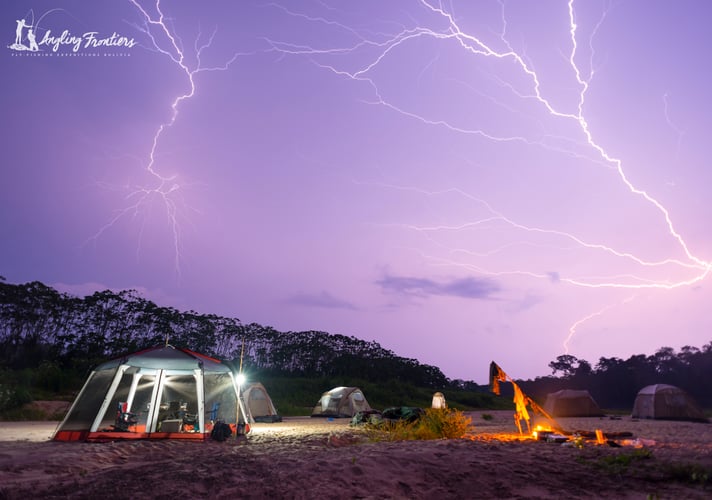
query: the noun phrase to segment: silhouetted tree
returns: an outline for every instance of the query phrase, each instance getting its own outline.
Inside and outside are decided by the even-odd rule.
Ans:
[[[560,371],[564,377],[572,377],[576,372],[579,361],[575,356],[566,354],[557,357],[555,361],[550,362],[548,366],[552,369],[552,374],[556,375]]]
[[[477,391],[483,389],[472,381],[448,380],[439,368],[398,356],[375,342],[319,331],[283,332],[255,323],[244,325],[237,319],[159,306],[140,296],[134,289],[115,292],[107,290],[82,298],[61,293],[39,282],[13,285],[0,276],[0,369],[19,370],[33,367],[45,388],[60,387],[52,381],[62,369],[83,373],[107,358],[167,342],[227,360],[237,367],[242,354],[243,369],[269,374],[307,377],[356,378],[385,384],[407,382],[418,386],[442,389],[448,387]],[[542,404],[548,393],[565,388],[588,389],[603,408],[629,408],[640,388],[653,383],[672,383],[687,391],[703,406],[712,407],[712,341],[701,347],[683,346],[678,354],[672,347],[661,347],[652,355],[636,354],[627,359],[601,357],[593,369],[589,361],[567,354],[561,355],[549,364],[553,375],[518,382],[527,394]]]

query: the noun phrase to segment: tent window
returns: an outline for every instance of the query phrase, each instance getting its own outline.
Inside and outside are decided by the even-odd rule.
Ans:
[[[206,373],[204,377],[205,395],[205,405],[206,411],[210,411],[213,407],[217,407],[214,417],[221,419],[229,423],[235,423],[237,403],[234,386],[230,375],[226,373],[216,374],[208,374]]]
[[[115,370],[104,370],[92,374],[80,398],[75,403],[73,411],[67,418],[62,428],[69,431],[76,430],[88,429],[96,416],[97,410],[100,406],[107,392],[115,374]]]

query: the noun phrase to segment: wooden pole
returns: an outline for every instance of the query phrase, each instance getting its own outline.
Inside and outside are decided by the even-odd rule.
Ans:
[[[246,420],[246,415],[244,415],[244,408],[242,408],[242,387],[241,389],[242,381],[242,368],[244,352],[244,334],[242,340],[240,359],[237,380],[238,384],[237,393],[238,401],[237,399],[236,417],[235,440],[239,439],[238,438],[240,425],[239,424],[240,413],[242,409],[243,416]]]

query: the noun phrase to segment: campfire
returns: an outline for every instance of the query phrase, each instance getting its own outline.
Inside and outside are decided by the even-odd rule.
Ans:
[[[500,395],[500,383],[505,382],[512,385],[514,395],[513,400],[515,406],[514,421],[519,433],[517,440],[529,439],[557,443],[567,443],[582,446],[585,441],[601,445],[605,445],[617,447],[624,446],[631,446],[635,447],[650,446],[656,443],[652,440],[630,439],[634,436],[629,432],[622,432],[610,433],[607,437],[600,428],[593,431],[577,430],[573,432],[566,432],[557,421],[540,406],[522,391],[518,384],[501,369],[496,363],[492,362],[490,366],[490,388],[493,393]],[[498,435],[495,439],[506,441],[514,439],[512,435]],[[532,413],[536,415],[537,421],[532,430]],[[526,434],[523,428],[522,421],[526,424]]]
[[[520,435],[524,434],[521,423],[524,419],[527,429],[527,434],[536,439],[544,433],[562,432],[561,428],[554,418],[550,415],[541,407],[524,393],[515,381],[511,378],[493,361],[490,366],[490,388],[495,394],[500,395],[500,382],[509,382],[513,386],[515,409],[514,420]],[[527,407],[531,408],[532,412],[536,413],[547,421],[547,425],[538,424],[532,432],[530,422],[531,418]]]

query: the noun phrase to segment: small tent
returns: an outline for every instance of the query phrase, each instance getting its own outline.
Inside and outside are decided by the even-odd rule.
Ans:
[[[259,381],[245,385],[242,389],[242,397],[247,411],[250,416],[252,421],[259,422],[279,422],[283,419],[279,415],[265,387]]]
[[[185,349],[166,345],[147,349],[105,362],[93,370],[53,436],[53,440],[66,441],[88,440],[93,441],[148,438],[171,438],[204,439],[209,436],[212,422],[219,419],[232,426],[234,432],[238,418],[242,424],[247,419],[243,406],[238,417],[238,387],[231,369],[216,359]]]
[[[432,399],[431,407],[435,409],[442,409],[447,408],[447,406],[444,394],[441,392],[435,392]]]
[[[544,410],[553,417],[583,417],[602,416],[603,412],[587,390],[561,390],[556,392],[548,394],[544,406]]]
[[[675,386],[664,384],[648,385],[639,391],[634,402],[632,418],[664,419],[679,420],[707,421],[703,413],[694,400],[683,390]]]
[[[358,387],[336,387],[324,393],[314,407],[311,416],[314,417],[353,417],[358,411],[368,411],[372,410],[363,393]]]

